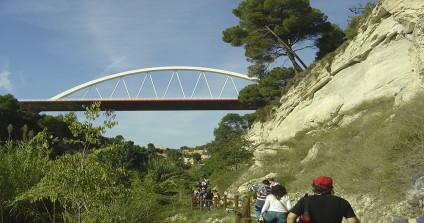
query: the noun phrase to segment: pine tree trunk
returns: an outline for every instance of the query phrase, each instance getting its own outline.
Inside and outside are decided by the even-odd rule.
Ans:
[[[292,50],[290,46],[286,43],[272,30],[267,26],[265,26],[270,33],[276,38],[278,42],[281,46],[292,63],[296,74],[297,74],[303,71],[303,70],[297,62],[296,59],[297,58],[301,63],[304,67],[306,69],[307,67],[294,51]]]
[[[287,52],[287,51],[291,51],[289,50],[286,51],[286,49],[283,50],[285,50],[287,55],[292,63],[296,74],[297,74],[303,71],[303,70],[297,62],[295,58],[295,54],[294,56],[291,52]]]

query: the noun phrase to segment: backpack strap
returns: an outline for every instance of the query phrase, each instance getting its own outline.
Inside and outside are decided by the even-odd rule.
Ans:
[[[309,222],[310,220],[310,216],[308,210],[308,194],[305,194],[304,199],[304,211],[302,215],[301,214],[301,219],[306,221]]]
[[[288,213],[289,211],[289,210],[286,205],[279,200],[278,200],[280,203],[284,208]]]

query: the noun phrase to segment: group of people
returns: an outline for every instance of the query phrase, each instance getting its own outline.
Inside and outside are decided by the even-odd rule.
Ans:
[[[324,223],[341,223],[343,218],[346,218],[348,223],[360,223],[360,221],[356,216],[349,202],[342,198],[334,195],[333,185],[333,181],[330,177],[324,176],[320,176],[313,180],[312,185],[313,196],[307,194],[303,197],[293,206],[291,205],[290,198],[287,194],[286,188],[279,183],[275,182],[273,178],[263,180],[262,184],[253,186],[249,188],[255,191],[255,214],[258,221],[266,223],[270,222],[285,223],[305,222]],[[424,170],[413,177],[407,191],[407,200],[412,204],[418,204],[419,210],[424,213],[424,205],[423,201],[424,195]],[[409,219],[401,219],[393,223],[424,223],[424,214],[420,217]]]
[[[255,191],[254,199],[255,205],[255,214],[258,221],[264,223],[288,223],[303,222],[326,223],[341,223],[343,218],[346,218],[348,223],[360,223],[360,221],[356,216],[349,202],[342,198],[334,195],[333,181],[330,177],[324,176],[320,176],[313,180],[312,185],[313,196],[306,194],[293,206],[284,186],[277,182],[272,178],[263,180],[261,184],[252,186],[248,189]],[[420,210],[424,213],[424,206],[423,202],[424,194],[424,170],[413,178],[407,192],[407,199],[413,203],[418,204]],[[208,189],[209,183],[209,179],[204,179],[196,185],[196,189],[194,195],[205,200],[205,207],[209,208],[214,197],[220,198],[218,191],[214,189]],[[424,215],[415,219],[401,219],[393,223],[424,223]]]
[[[205,202],[204,203],[204,207],[208,209],[209,209],[212,203],[212,201],[215,197],[219,200],[220,199],[220,195],[216,189],[210,189],[208,188],[209,184],[209,179],[203,178],[196,186],[196,190],[194,190],[194,196],[198,198],[202,198]]]
[[[330,177],[320,176],[313,180],[312,186],[314,194],[310,196],[306,195],[299,200],[293,207],[291,204],[290,198],[287,194],[286,188],[279,183],[275,182],[273,178],[263,180],[261,185],[253,185],[250,189],[255,191],[255,214],[258,221],[266,223],[270,222],[285,223],[295,223],[300,218],[306,222],[310,220],[315,223],[340,223],[344,216],[348,221],[348,223],[360,223],[348,201],[342,198],[333,195],[333,181]]]

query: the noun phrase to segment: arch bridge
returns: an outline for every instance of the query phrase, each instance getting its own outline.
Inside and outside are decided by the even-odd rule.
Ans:
[[[145,110],[253,110],[258,108],[256,106],[241,104],[237,99],[239,91],[237,85],[244,87],[249,84],[255,83],[258,79],[249,77],[245,75],[233,72],[222,70],[209,68],[185,66],[170,66],[166,67],[157,67],[134,70],[119,73],[96,79],[74,87],[46,100],[18,100],[23,109],[35,111],[83,111],[82,105],[91,103],[95,101],[100,101],[102,105],[102,109],[112,109],[118,111]]]

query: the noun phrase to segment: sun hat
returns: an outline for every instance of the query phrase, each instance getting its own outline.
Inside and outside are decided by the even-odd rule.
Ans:
[[[317,178],[313,180],[314,184],[319,187],[325,187],[323,188],[330,187],[332,186],[332,179],[329,177],[324,176],[321,176],[317,177]]]

